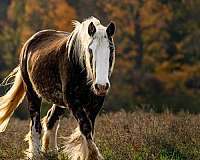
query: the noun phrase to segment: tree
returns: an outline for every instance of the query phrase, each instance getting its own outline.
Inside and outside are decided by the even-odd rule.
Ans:
[[[31,35],[40,30],[49,28],[54,29],[67,31],[71,31],[72,28],[71,21],[76,18],[76,13],[74,9],[64,0],[56,0],[58,1],[50,0],[51,1],[43,0],[28,0],[30,1],[22,0],[18,1],[18,0],[1,1],[0,4],[2,8],[1,12],[2,12],[0,19],[0,25],[1,29],[0,34],[0,70],[1,74],[0,79],[1,81],[5,75],[9,72],[19,63],[18,60],[19,54],[22,47],[25,42]]]
[[[121,86],[128,83],[130,85],[129,89],[130,91],[132,87],[132,93],[131,99],[137,96],[139,101],[146,96],[146,92],[153,91],[153,89],[147,89],[150,85],[146,86],[145,82],[153,82],[157,81],[156,84],[160,81],[153,75],[152,75],[156,68],[163,63],[164,63],[167,58],[167,54],[165,46],[168,40],[169,36],[167,30],[168,22],[171,18],[171,13],[169,7],[166,5],[164,5],[157,0],[150,0],[146,1],[140,0],[127,0],[123,1],[113,0],[111,1],[100,1],[99,4],[106,11],[109,18],[115,20],[117,25],[117,33],[115,38],[116,42],[117,50],[117,59],[116,74],[120,75],[124,75],[119,77],[124,79],[122,80],[114,80],[121,82]],[[152,84],[152,87],[156,86]],[[128,90],[127,93],[131,93]],[[130,94],[126,95],[130,97]]]

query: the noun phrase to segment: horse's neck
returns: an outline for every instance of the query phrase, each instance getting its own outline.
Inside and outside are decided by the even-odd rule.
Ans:
[[[69,40],[66,47],[67,51],[65,52],[67,53],[66,56],[68,56],[69,65],[71,65],[72,71],[73,69],[72,74],[74,74],[73,78],[74,77],[75,78],[74,81],[81,81],[81,85],[90,86],[88,82],[88,81],[92,81],[88,79],[87,74],[85,58],[83,56],[85,55],[81,52],[84,52],[84,46],[82,46],[81,38],[80,36],[79,38],[77,33],[72,33],[70,37],[69,35]]]

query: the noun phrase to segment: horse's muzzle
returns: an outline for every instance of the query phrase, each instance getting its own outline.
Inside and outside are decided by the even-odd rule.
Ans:
[[[105,96],[107,94],[110,87],[109,83],[104,84],[106,85],[99,84],[95,83],[97,84],[94,84],[94,88],[96,95],[101,96]]]

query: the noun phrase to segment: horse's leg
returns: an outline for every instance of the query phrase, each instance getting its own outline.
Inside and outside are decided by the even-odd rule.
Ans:
[[[93,103],[92,103],[85,108],[86,111],[89,119],[90,119],[92,126],[92,136],[94,133],[95,121],[97,116],[101,109],[103,105],[104,99],[104,97],[101,97],[93,96]]]
[[[77,106],[75,105],[74,107],[70,106],[70,110],[71,109],[74,116],[79,124],[79,128],[78,126],[73,133],[67,138],[67,142],[65,146],[64,153],[66,153],[67,156],[68,154],[69,159],[78,160],[78,159],[82,160],[86,160],[90,154],[91,153],[94,155],[100,155],[98,150],[96,146],[93,141],[92,136],[92,126],[90,121],[81,105]],[[91,158],[94,160],[96,160],[97,159]]]
[[[87,115],[91,122],[92,130],[92,138],[94,138],[95,121],[97,116],[101,109],[103,105],[104,99],[105,98],[101,96],[101,97],[95,95],[94,94],[91,98],[90,104],[86,106],[85,106],[84,110],[86,111]],[[92,141],[93,142],[88,142],[88,151],[89,149],[88,155],[88,159],[101,160],[103,160],[104,159],[95,143]]]
[[[74,116],[79,124],[79,127],[81,132],[86,138],[87,139],[92,139],[91,133],[92,131],[92,125],[90,120],[87,115],[82,106],[78,106],[80,107],[74,107],[72,108],[72,112]]]
[[[63,101],[66,107],[68,107],[72,112],[74,116],[79,124],[79,125],[78,129],[77,127],[74,133],[70,135],[71,136],[67,138],[67,142],[63,151],[63,152],[67,154],[70,159],[78,159],[83,160],[87,159],[91,149],[90,150],[91,147],[95,148],[95,146],[93,142],[91,133],[92,129],[92,126],[90,120],[87,115],[87,114],[84,109],[79,94],[77,94],[77,84],[75,80],[78,78],[73,74],[71,73],[67,75],[63,74],[61,80],[62,78]],[[69,72],[69,68],[66,68],[62,67],[64,68],[62,73],[66,73],[67,69]],[[68,65],[63,65],[66,66]]]
[[[29,91],[27,92],[28,106],[31,118],[30,129],[29,133],[26,138],[29,144],[29,147],[26,153],[29,159],[33,159],[35,157],[39,156],[40,150],[40,137],[42,128],[40,120],[40,112],[41,100],[36,94],[34,91]]]
[[[60,118],[65,112],[66,108],[59,106],[58,106],[54,104],[51,108],[47,113],[47,114],[43,119],[43,126],[44,132],[42,140],[42,151],[45,152],[49,149],[48,148],[50,140],[50,135],[52,130],[56,124],[57,120],[58,121],[54,139],[55,145],[55,147],[58,151],[57,142],[57,133],[59,126]]]
[[[95,108],[91,108],[90,110],[87,110],[88,116],[91,122],[92,126],[92,136],[94,133],[95,125],[95,121],[98,114],[102,107],[103,106],[97,105],[95,105]]]
[[[72,111],[73,115],[76,119],[79,124],[79,127],[81,132],[86,138],[87,139],[92,139],[91,132],[92,130],[92,126],[90,120],[87,115],[87,114],[84,109],[79,97],[76,97],[76,93],[73,91],[75,90],[70,87],[68,89],[68,87],[64,85],[64,90],[63,88],[64,94],[63,101],[66,107],[70,107],[68,108]],[[73,86],[73,82],[72,85],[70,86]]]

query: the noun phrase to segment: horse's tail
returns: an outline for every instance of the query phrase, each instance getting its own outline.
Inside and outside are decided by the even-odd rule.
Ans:
[[[74,132],[74,133],[70,135],[70,136],[66,138],[67,141],[64,147],[63,153],[67,155],[69,159],[74,160],[80,159],[81,160],[102,160],[104,159],[102,155],[100,153],[96,145],[93,140],[89,139],[89,140],[85,138],[85,137],[81,132],[79,128],[80,127],[77,127]]]
[[[14,82],[12,86],[9,90],[4,96],[0,97],[0,132],[4,132],[8,124],[10,118],[15,110],[19,105],[22,101],[24,99],[26,91],[22,78],[21,73],[19,65],[18,67],[16,67],[4,81],[5,82],[9,81],[10,78],[15,77]]]

